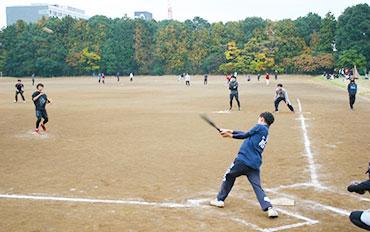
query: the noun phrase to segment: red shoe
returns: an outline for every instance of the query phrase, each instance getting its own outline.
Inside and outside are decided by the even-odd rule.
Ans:
[[[39,130],[37,127],[34,132],[32,133],[36,135],[37,134],[38,135],[39,133],[40,135]]]
[[[47,130],[44,124],[40,124],[41,128],[42,126],[43,131],[45,131],[46,133]]]

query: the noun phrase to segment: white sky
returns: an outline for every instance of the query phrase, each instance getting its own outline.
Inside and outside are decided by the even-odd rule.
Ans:
[[[310,12],[318,13],[319,15],[324,16],[329,11],[333,12],[337,18],[343,12],[346,7],[361,3],[366,3],[370,4],[370,0],[171,0],[172,4],[174,19],[182,21],[199,16],[206,19],[211,22],[222,21],[240,20],[250,16],[257,16],[274,20],[289,18],[294,19],[300,16],[303,16]],[[167,18],[167,0],[0,0],[0,28],[6,25],[6,15],[5,10],[6,6],[21,5],[28,5],[32,3],[48,3],[73,6],[85,10],[89,16],[100,14],[110,17],[123,17],[126,13],[129,17],[133,17],[133,11],[148,11],[152,12],[156,20],[161,20]]]

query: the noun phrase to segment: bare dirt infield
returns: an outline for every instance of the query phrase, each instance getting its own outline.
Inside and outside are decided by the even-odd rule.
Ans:
[[[284,76],[280,80],[287,88],[294,107],[298,110],[297,98],[301,99],[302,113],[291,114],[285,105],[280,105],[281,112],[276,115],[276,123],[271,127],[269,142],[265,151],[262,172],[263,185],[271,198],[287,195],[296,199],[295,207],[279,207],[282,211],[278,220],[269,220],[256,203],[253,191],[245,178],[238,179],[224,209],[215,209],[206,206],[203,200],[214,198],[223,175],[237,153],[241,141],[223,139],[210,127],[199,118],[199,113],[207,113],[222,127],[245,130],[253,126],[260,112],[273,110],[273,98],[276,81],[267,86],[263,82],[239,80],[242,111],[225,114],[214,113],[228,108],[228,91],[223,77],[210,76],[208,86],[204,86],[201,77],[194,77],[190,88],[173,77],[136,77],[134,83],[129,83],[126,77],[118,85],[114,78],[109,77],[105,85],[99,85],[93,78],[64,78],[42,79],[47,95],[55,101],[47,107],[50,119],[48,137],[36,137],[31,134],[35,122],[34,107],[30,97],[33,91],[30,79],[24,79],[27,104],[13,104],[15,78],[0,78],[0,195],[18,195],[73,198],[123,200],[129,202],[150,202],[154,205],[69,202],[61,201],[0,198],[0,231],[193,231],[272,231],[265,228],[277,228],[288,225],[287,231],[359,231],[349,221],[347,216],[324,208],[319,205],[331,206],[346,211],[370,208],[369,195],[357,196],[345,192],[350,181],[366,179],[364,173],[370,158],[370,101],[362,97],[357,100],[355,112],[349,111],[347,95],[345,91],[315,81],[308,77]],[[289,186],[301,183],[311,183],[310,165],[306,156],[300,116],[304,118],[320,186]],[[304,222],[298,215],[318,222],[292,228],[288,226]],[[188,207],[162,207],[161,203],[174,203]],[[201,205],[193,204],[190,200],[201,200]]]

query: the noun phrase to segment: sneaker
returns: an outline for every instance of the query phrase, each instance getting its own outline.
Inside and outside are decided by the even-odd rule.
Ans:
[[[23,101],[24,104],[26,104],[26,101]]]
[[[16,99],[15,101],[14,99],[13,103],[17,103]]]
[[[34,132],[32,133],[36,135],[40,134],[39,131],[39,129],[37,127]]]
[[[44,124],[40,124],[40,125],[44,132],[45,131],[46,133],[47,130]]]
[[[212,206],[219,207],[219,208],[223,208],[224,206],[224,201],[221,201],[216,199],[209,202],[211,203],[208,203]]]
[[[267,209],[269,210],[268,211],[267,214],[268,212],[268,217],[271,218],[277,218],[278,216],[278,212],[274,209],[271,207]]]

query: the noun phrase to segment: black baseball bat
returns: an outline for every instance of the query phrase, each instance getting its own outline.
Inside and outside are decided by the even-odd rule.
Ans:
[[[221,132],[221,130],[209,117],[205,114],[200,114],[200,117],[210,125],[216,129],[219,131],[217,132]]]

